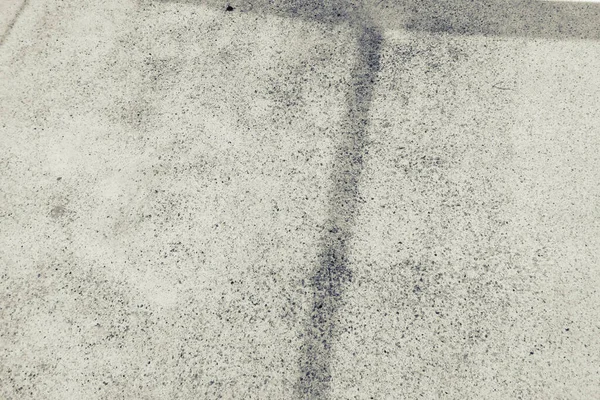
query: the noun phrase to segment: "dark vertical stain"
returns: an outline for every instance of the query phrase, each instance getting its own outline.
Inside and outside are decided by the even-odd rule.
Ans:
[[[29,2],[29,0],[23,0],[23,1],[12,19],[7,26],[6,30],[0,36],[0,45],[4,44],[5,41],[15,24],[18,19]]]
[[[333,186],[329,202],[329,214],[325,232],[321,240],[319,262],[310,280],[313,300],[301,350],[300,375],[296,390],[299,398],[316,399],[323,399],[329,396],[331,377],[332,345],[334,340],[336,323],[339,318],[338,313],[345,287],[352,277],[352,272],[348,264],[348,248],[351,237],[359,199],[358,191],[366,149],[366,140],[369,117],[375,82],[380,66],[381,34],[373,27],[361,21],[352,23],[355,32],[358,49],[356,62],[352,71],[350,85],[347,95],[347,113],[342,126],[342,136],[337,146],[332,172]]]

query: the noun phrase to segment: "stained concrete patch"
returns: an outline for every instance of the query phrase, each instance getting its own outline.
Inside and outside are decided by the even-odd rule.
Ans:
[[[204,1],[118,1],[96,2],[29,0],[0,45],[0,219],[0,397],[8,399],[385,398],[594,398],[599,390],[599,262],[598,159],[600,27],[595,22],[597,6],[527,2],[430,2]]]

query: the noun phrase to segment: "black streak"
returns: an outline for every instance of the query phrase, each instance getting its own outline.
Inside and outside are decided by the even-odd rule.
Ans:
[[[374,27],[357,22],[354,27],[358,46],[357,59],[351,75],[351,85],[347,94],[347,113],[343,125],[343,136],[337,146],[332,175],[334,185],[330,196],[327,229],[321,240],[320,260],[310,281],[313,301],[301,351],[300,368],[301,373],[297,386],[297,394],[299,398],[314,399],[324,399],[328,397],[331,379],[332,344],[334,340],[336,323],[344,289],[353,276],[348,264],[348,248],[353,228],[359,197],[359,182],[365,157],[367,129],[375,81],[380,67],[380,57],[381,35]]]

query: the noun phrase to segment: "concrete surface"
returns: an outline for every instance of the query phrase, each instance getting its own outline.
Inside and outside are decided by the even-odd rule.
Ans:
[[[600,6],[590,3],[379,1],[359,3],[295,1],[119,1],[32,0],[2,3],[0,54],[0,399],[600,399],[600,106]]]

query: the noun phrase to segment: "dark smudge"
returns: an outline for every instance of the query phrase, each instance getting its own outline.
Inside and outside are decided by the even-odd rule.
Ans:
[[[321,240],[320,260],[310,281],[313,300],[301,350],[300,369],[301,373],[296,389],[299,398],[318,399],[328,398],[331,376],[332,344],[335,338],[335,329],[344,289],[352,277],[352,272],[348,264],[348,248],[351,237],[359,199],[359,182],[363,167],[369,116],[375,81],[380,67],[380,58],[381,36],[375,28],[361,21],[352,22],[358,45],[357,60],[351,75],[351,86],[347,94],[347,113],[342,128],[343,137],[339,138],[332,172],[333,186],[329,202],[329,214],[326,231]]]
[[[65,216],[66,211],[65,207],[61,205],[59,205],[54,207],[53,207],[50,212],[50,216],[55,219],[62,217],[64,214]]]

